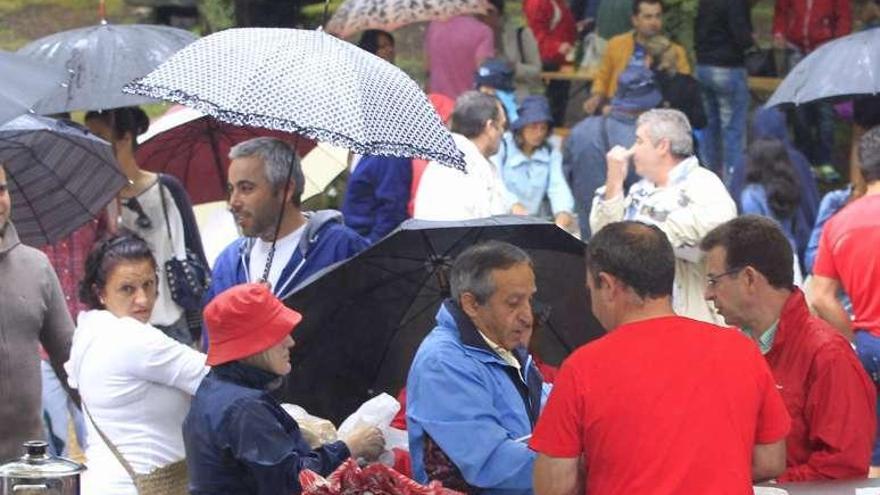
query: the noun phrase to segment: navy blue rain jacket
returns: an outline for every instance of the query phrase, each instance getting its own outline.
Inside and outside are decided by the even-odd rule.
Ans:
[[[340,441],[312,450],[302,436],[298,425],[265,389],[278,379],[277,375],[237,362],[215,366],[202,382],[193,399],[190,411],[182,426],[190,483],[190,493],[194,495],[263,495],[298,494],[302,491],[297,477],[302,469],[309,469],[325,477],[351,455],[347,446]]]
[[[345,224],[372,243],[382,238],[408,218],[407,207],[409,202],[412,179],[412,166],[411,159],[385,156],[364,156],[358,163],[349,179],[342,209]]]

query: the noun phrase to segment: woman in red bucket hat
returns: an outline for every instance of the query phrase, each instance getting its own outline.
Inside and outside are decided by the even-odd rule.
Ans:
[[[286,413],[270,392],[291,369],[289,351],[295,344],[291,334],[303,316],[285,306],[263,284],[245,284],[231,287],[210,302],[203,313],[209,331],[210,345],[207,361],[213,367],[196,392],[183,427],[190,481],[190,494],[262,494],[301,493],[298,474],[304,467],[326,477],[348,457],[374,459],[384,450],[384,440],[380,431],[372,427],[361,428],[346,439],[311,449],[304,439],[295,420]]]

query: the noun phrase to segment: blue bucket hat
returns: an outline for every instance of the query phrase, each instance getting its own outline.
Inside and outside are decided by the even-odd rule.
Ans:
[[[475,88],[482,86],[487,86],[504,91],[514,91],[514,85],[513,81],[514,75],[513,69],[509,63],[502,59],[495,58],[486,60],[477,70],[474,77],[475,84]]]
[[[515,132],[520,130],[529,124],[544,122],[551,123],[553,120],[550,110],[549,103],[546,97],[542,95],[531,95],[524,98],[518,108],[518,117],[511,125],[511,130]]]
[[[619,77],[617,91],[611,103],[612,108],[634,111],[656,108],[662,100],[662,96],[656,84],[652,71],[646,67],[632,66],[624,70]]]

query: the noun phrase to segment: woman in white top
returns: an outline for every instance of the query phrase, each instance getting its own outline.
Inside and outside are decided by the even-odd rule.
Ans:
[[[146,242],[135,235],[126,233],[111,238],[95,247],[86,260],[86,273],[80,285],[80,299],[92,309],[80,313],[66,369],[70,386],[79,390],[84,407],[91,416],[86,422],[90,441],[86,453],[88,470],[83,477],[83,493],[91,495],[136,495],[133,481],[96,429],[95,424],[139,475],[185,458],[181,429],[193,395],[207,372],[205,355],[173,340],[148,323],[157,298],[156,263]]]
[[[149,245],[155,258],[159,262],[158,279],[158,297],[149,321],[168,335],[187,344],[191,343],[200,331],[200,314],[186,315],[184,310],[172,298],[164,268],[165,262],[173,257],[183,259],[188,249],[207,265],[191,204],[183,186],[171,175],[154,173],[140,168],[135,157],[136,137],[146,131],[149,125],[149,119],[142,109],[135,107],[125,107],[102,112],[92,111],[86,114],[85,123],[93,133],[112,143],[117,161],[121,170],[129,180],[129,184],[119,192],[120,208],[119,225],[141,236]]]

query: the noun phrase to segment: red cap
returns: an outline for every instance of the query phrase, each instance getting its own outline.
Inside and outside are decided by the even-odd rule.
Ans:
[[[207,357],[207,364],[213,366],[240,359],[265,351],[280,342],[285,336],[289,335],[302,319],[301,314],[287,307],[263,284],[250,283],[235,286],[223,292],[212,300],[203,311],[208,332],[210,345]]]

